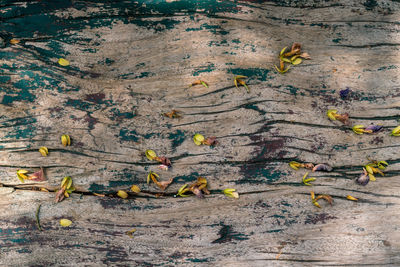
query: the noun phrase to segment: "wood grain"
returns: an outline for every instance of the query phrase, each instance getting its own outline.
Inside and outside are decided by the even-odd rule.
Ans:
[[[399,183],[400,163],[398,139],[388,135],[399,122],[399,3],[395,1],[367,1],[363,3],[304,1],[209,1],[150,1],[107,3],[92,1],[65,1],[58,3],[7,1],[1,4],[0,53],[0,159],[1,185],[0,264],[5,265],[68,265],[209,266],[293,266],[400,265],[399,220]],[[279,50],[298,41],[312,58],[281,75],[274,70]],[[353,124],[383,124],[385,131],[372,135],[355,135],[350,128],[328,120],[325,113],[329,108],[349,113]],[[312,174],[317,179],[311,188],[301,184],[305,170],[295,171],[287,165],[291,160],[332,164],[333,172]],[[368,161],[367,157],[387,161],[390,165],[383,176],[363,187],[353,182]],[[175,197],[176,190],[200,176],[207,177],[211,194],[204,199]],[[22,168],[34,171],[43,166],[49,180],[39,183],[19,183],[15,171]],[[54,193],[64,176],[72,176],[77,191],[61,203],[54,204]],[[162,181],[174,177],[174,181],[160,198],[155,196],[162,191],[152,184],[146,185],[146,174],[152,170],[160,174]],[[171,159],[173,168],[163,172],[143,155],[147,148]],[[195,133],[217,137],[220,144],[214,148],[194,145],[192,138]],[[318,194],[329,194],[335,199],[332,207],[321,201],[322,209],[312,206],[309,193],[312,189]],[[125,200],[114,197],[118,190],[128,190],[134,183],[144,191]],[[247,75],[250,93],[233,85],[233,75]],[[227,199],[220,191],[226,188],[236,188],[240,194],[240,200]],[[173,109],[181,110],[183,117],[178,119],[165,118],[160,115]],[[42,206],[40,216],[43,232],[36,229],[35,212],[39,202]],[[59,140],[63,133],[71,136],[73,145],[64,148]],[[57,221],[65,217],[73,221],[71,228],[62,228]],[[188,85],[198,78],[207,81],[209,88]],[[351,95],[345,100],[340,98],[339,90],[351,88]],[[67,68],[56,64],[60,56],[72,62]],[[42,146],[50,148],[48,157],[41,157],[37,149]],[[358,203],[346,200],[347,194],[359,198]],[[133,228],[137,230],[131,239],[125,232]],[[107,197],[96,197],[91,193],[105,193]],[[12,38],[20,40],[19,44],[9,44]],[[52,192],[41,192],[37,188],[46,188]]]

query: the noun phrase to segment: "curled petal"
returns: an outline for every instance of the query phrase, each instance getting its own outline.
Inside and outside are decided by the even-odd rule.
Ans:
[[[306,52],[304,52],[300,54],[300,57],[306,59],[311,59],[310,55]]]
[[[347,196],[346,198],[349,200],[356,201],[358,201],[358,199],[352,196],[348,195]]]
[[[295,170],[298,170],[301,166],[302,168],[302,164],[298,162],[294,161],[291,161],[289,164],[289,166]]]
[[[354,133],[359,134],[363,134],[365,131],[364,132],[365,126],[363,125],[354,125],[352,129]]]
[[[154,160],[157,156],[155,152],[156,151],[150,150],[146,150],[145,153],[146,157],[150,160]]]
[[[55,197],[55,203],[59,202],[63,200],[65,196],[64,193],[65,195],[65,188],[62,188],[58,190]]]
[[[321,207],[318,202],[314,200],[313,203],[316,207],[321,208]]]
[[[302,164],[304,166],[301,166],[307,169],[311,169],[311,171],[314,167],[314,164],[310,163],[306,163]]]
[[[238,199],[239,197],[239,195],[237,191],[236,193],[236,189],[228,188],[226,189],[224,189],[223,192],[225,195],[229,197]]]
[[[312,170],[313,172],[318,171],[325,171],[329,172],[332,171],[332,167],[330,165],[326,164],[317,164]]]
[[[168,167],[171,167],[171,162],[167,157],[161,156],[163,157],[158,157],[155,159],[164,165]]]
[[[315,194],[312,190],[310,193],[311,197],[311,200],[315,200]]]
[[[400,126],[397,126],[397,127],[393,129],[391,135],[394,136],[400,136]]]
[[[334,121],[336,120],[336,116],[335,115],[337,114],[337,110],[328,110],[327,113],[328,118]]]
[[[319,201],[317,200],[322,199],[326,200],[331,206],[333,204],[333,200],[331,196],[330,195],[326,195],[325,194],[321,195],[318,195],[315,199],[315,201]]]
[[[29,175],[27,179],[29,180],[36,181],[42,181],[46,180],[46,178],[44,174],[43,168],[41,166],[40,170],[30,175]]]
[[[371,133],[375,133],[378,132],[383,129],[383,126],[381,125],[369,125],[365,130],[365,132]]]
[[[369,175],[368,174],[368,173],[364,167],[364,173],[361,175],[356,179],[356,183],[357,183],[364,186],[367,185],[370,179]]]
[[[39,152],[40,152],[42,156],[46,157],[48,154],[48,148],[46,147],[41,147],[40,149],[39,147]]]
[[[61,141],[64,147],[65,146],[70,146],[71,142],[70,136],[68,135],[62,135],[61,137]]]
[[[162,181],[157,183],[157,186],[163,191],[173,182],[173,178],[169,179],[171,180],[166,181]]]
[[[201,143],[205,144],[203,145],[214,146],[218,144],[218,140],[217,142],[216,137],[209,137]]]

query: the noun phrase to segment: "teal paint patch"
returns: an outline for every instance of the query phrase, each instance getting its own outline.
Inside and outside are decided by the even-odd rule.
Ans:
[[[210,259],[208,258],[198,259],[200,258],[187,258],[188,261],[196,263],[209,262],[210,262]]]
[[[185,138],[185,133],[183,131],[179,130],[178,130],[173,133],[171,133],[168,135],[168,139],[172,140],[172,149],[175,150],[176,150],[176,148],[184,142]]]
[[[238,39],[234,39],[230,42],[238,44],[242,42]]]
[[[377,69],[378,71],[382,71],[394,69],[397,69],[398,67],[394,65],[389,65],[391,66],[384,66]]]
[[[200,177],[199,173],[197,172],[192,172],[192,173],[188,175],[184,175],[178,176],[174,178],[174,182],[187,183],[192,183],[196,181],[198,177]]]
[[[287,85],[287,86],[283,88],[291,93],[289,94],[295,95],[293,96],[297,96],[297,93],[300,89],[291,85]],[[322,91],[319,93],[323,93]]]
[[[119,122],[125,119],[131,119],[135,117],[137,115],[132,112],[122,112],[116,108],[112,108],[110,111],[111,114],[110,114],[109,118],[114,121],[118,121]]]
[[[119,134],[119,139],[123,141],[129,141],[138,142],[139,138],[139,137],[136,131],[134,130],[130,130],[125,128],[121,128]]]
[[[347,149],[348,147],[348,145],[346,144],[343,144],[339,145],[335,145],[331,148],[337,151],[342,151]]]
[[[255,79],[262,81],[265,81],[272,78],[273,77],[269,75],[270,70],[269,69],[255,68],[250,68],[246,69],[240,68],[232,68],[228,69],[228,72],[233,74],[236,75],[243,75],[248,77],[250,79],[248,80]]]
[[[337,43],[341,43],[339,42],[343,39],[339,38],[335,38],[337,39],[333,39],[332,42]]]
[[[198,76],[202,73],[204,73],[211,72],[215,70],[215,65],[213,63],[209,63],[208,65],[195,68],[196,69],[192,72],[192,76]]]

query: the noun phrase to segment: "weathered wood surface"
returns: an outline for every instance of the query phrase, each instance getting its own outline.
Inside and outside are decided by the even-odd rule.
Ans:
[[[344,265],[400,265],[399,139],[388,136],[391,129],[399,124],[399,21],[400,3],[396,1],[367,1],[360,3],[345,1],[209,1],[149,1],[110,3],[79,1],[42,2],[1,1],[0,6],[1,67],[0,72],[0,162],[1,170],[0,265],[132,265],[243,266]],[[147,160],[142,153],[149,148],[171,158],[174,167],[168,172],[158,171],[164,179],[176,177],[164,196],[156,198],[157,188],[146,184],[146,176],[149,170],[157,171],[157,165]],[[281,76],[273,70],[280,48],[299,41],[312,58]],[[385,125],[385,131],[374,135],[356,135],[349,129],[327,119],[325,113],[330,107],[349,113],[354,123]],[[305,171],[293,171],[287,164],[292,160],[311,162],[328,162],[335,167],[332,173],[316,173],[317,180],[312,187],[303,186],[300,181]],[[389,161],[390,165],[384,177],[363,187],[354,183],[368,157]],[[207,177],[212,194],[205,199],[173,197],[179,187],[194,180],[199,176]],[[42,187],[54,190],[66,175],[72,176],[78,192],[60,203],[54,204],[54,193],[31,190]],[[48,182],[20,184],[14,172],[20,168],[35,170],[41,166],[45,167]],[[137,183],[147,193],[124,200],[111,197],[95,197],[91,192],[113,194],[120,189],[126,189]],[[214,148],[194,146],[192,139],[194,132],[217,137],[221,144]],[[318,209],[310,201],[309,191],[333,195],[335,204]],[[250,93],[234,88],[232,78],[236,74],[249,76]],[[236,202],[220,194],[220,189],[237,188],[242,195]],[[172,109],[180,109],[184,118],[173,120],[159,115]],[[73,140],[72,147],[62,148],[59,139],[61,134],[69,134]],[[35,224],[35,210],[41,202],[40,220],[44,231],[38,231]],[[198,78],[208,81],[210,88],[186,86]],[[349,87],[354,91],[348,100],[340,100],[339,90]],[[69,218],[74,222],[70,228],[60,228],[59,218]],[[47,146],[51,152],[47,158],[41,157],[37,150],[41,146]],[[61,67],[56,62],[60,56],[71,61],[70,67]],[[344,199],[349,194],[359,198],[357,203]],[[132,239],[124,233],[133,228],[137,229]],[[10,38],[21,40],[20,44],[10,45]]]

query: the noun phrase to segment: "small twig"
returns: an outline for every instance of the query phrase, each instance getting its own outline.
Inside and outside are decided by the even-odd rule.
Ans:
[[[40,226],[39,214],[41,206],[41,204],[39,204],[39,205],[36,212],[36,220],[37,226],[40,232],[41,230],[42,232],[41,224]]]

